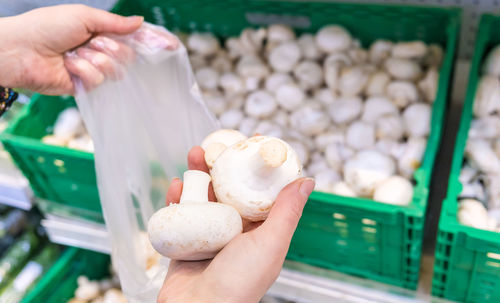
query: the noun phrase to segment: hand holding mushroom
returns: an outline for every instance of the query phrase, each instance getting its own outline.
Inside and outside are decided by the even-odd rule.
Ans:
[[[285,258],[292,237],[307,199],[314,187],[314,180],[301,178],[291,183],[281,190],[276,198],[266,221],[246,225],[243,233],[237,235],[210,261],[187,262],[183,261],[171,261],[169,270],[157,302],[168,302],[172,301],[189,302],[201,301],[212,302],[224,301],[245,302],[256,302],[262,297],[278,276]],[[188,166],[190,170],[201,170],[208,174],[209,170],[204,160],[204,151],[199,147],[194,147],[188,155]],[[167,193],[167,201],[174,205],[180,202],[183,189],[183,181],[174,178]],[[244,281],[245,287],[235,287],[236,281]],[[209,192],[209,197],[213,196],[213,192]]]

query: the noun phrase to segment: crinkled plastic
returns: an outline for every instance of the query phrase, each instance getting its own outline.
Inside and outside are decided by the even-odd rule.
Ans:
[[[162,28],[145,23],[138,31],[128,36],[112,37],[131,48],[136,54],[134,60],[126,64],[114,63],[119,79],[107,79],[97,87],[87,91],[80,78],[73,75],[76,88],[76,100],[84,121],[95,145],[95,163],[100,197],[105,220],[112,242],[112,259],[119,276],[122,287],[130,302],[155,302],[165,274],[168,260],[160,259],[158,266],[152,266],[159,257],[151,248],[145,232],[148,220],[155,211],[165,205],[165,198],[168,181],[175,177],[180,177],[187,167],[186,156],[191,147],[200,143],[205,136],[218,127],[217,122],[205,106],[191,69],[186,49],[181,43],[177,50],[166,50],[164,44],[152,31],[168,32]],[[68,56],[78,56],[78,50]]]

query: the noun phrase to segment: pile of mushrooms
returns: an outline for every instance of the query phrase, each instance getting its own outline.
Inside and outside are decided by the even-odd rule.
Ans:
[[[239,36],[226,39],[222,48],[219,38],[209,33],[194,33],[185,37],[192,67],[207,106],[218,118],[223,128],[238,130],[248,137],[256,133],[283,138],[296,150],[304,167],[304,174],[316,179],[316,190],[346,196],[370,198],[381,202],[404,205],[411,202],[413,194],[412,177],[422,158],[430,128],[431,107],[435,98],[443,52],[440,46],[417,41],[396,43],[385,40],[377,40],[367,50],[343,26],[329,25],[322,28],[315,34],[305,33],[298,36],[290,27],[283,25],[272,25],[267,28],[245,28]]]
[[[120,283],[118,277],[111,267],[112,277],[99,280],[90,280],[85,276],[78,277],[77,282],[77,289],[75,290],[74,297],[67,302],[70,303],[126,303],[128,302],[125,296],[120,289]]]
[[[60,112],[54,124],[52,134],[47,135],[42,138],[42,142],[52,145],[65,146],[74,149],[90,152],[94,152],[94,146],[91,138],[86,129],[82,118],[77,108],[75,107],[70,107]]]
[[[495,46],[487,56],[482,70],[483,74],[479,80],[476,90],[473,108],[473,119],[470,126],[465,152],[465,159],[459,179],[462,185],[462,190],[459,196],[460,202],[458,212],[458,220],[463,224],[480,229],[500,232],[500,46]]]

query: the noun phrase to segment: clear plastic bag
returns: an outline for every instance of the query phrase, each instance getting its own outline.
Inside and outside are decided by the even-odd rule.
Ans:
[[[205,106],[191,69],[186,49],[181,44],[177,50],[168,50],[152,36],[150,31],[167,30],[145,23],[138,31],[128,36],[112,37],[131,48],[136,54],[134,60],[126,65],[115,62],[115,69],[120,76],[118,80],[107,79],[99,86],[87,91],[80,78],[74,76],[77,104],[95,146],[95,163],[100,197],[105,220],[112,242],[112,259],[119,276],[122,287],[130,302],[155,302],[166,272],[167,260],[162,260],[151,248],[145,232],[148,220],[154,211],[164,206],[167,186],[172,177],[179,177],[187,167],[186,156],[192,146],[200,143],[207,134],[217,128],[217,122]],[[77,56],[77,52],[72,52],[69,56]]]

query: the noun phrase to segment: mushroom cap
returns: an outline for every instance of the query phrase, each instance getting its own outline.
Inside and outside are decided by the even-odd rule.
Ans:
[[[152,245],[158,253],[174,260],[202,260],[214,257],[229,241],[242,232],[242,220],[236,209],[228,205],[212,202],[188,202],[190,203],[172,204],[157,211],[150,219],[148,223],[148,233]]]
[[[500,77],[500,46],[497,45],[497,46],[492,49],[487,56],[483,67],[483,72],[489,75],[496,77]]]
[[[392,49],[392,56],[396,58],[417,59],[422,58],[426,55],[428,50],[427,46],[424,42],[420,41],[411,41],[409,42],[400,42],[396,43]]]
[[[397,205],[407,205],[411,202],[413,195],[413,187],[410,181],[400,176],[395,175],[390,177],[379,185],[375,190],[373,197],[374,200],[380,202]]]
[[[352,42],[352,38],[349,32],[344,28],[340,26],[336,25],[329,25],[324,27],[319,30],[316,36],[316,42],[320,50],[329,53],[346,50],[350,47]]]
[[[205,160],[209,168],[213,165],[214,162],[221,153],[228,147],[234,144],[243,140],[247,139],[247,136],[236,130],[230,129],[220,129],[209,134],[203,141],[201,145],[205,152]]]
[[[265,220],[279,192],[289,183],[300,177],[302,167],[297,155],[290,145],[280,139],[266,136],[255,136],[231,146],[227,149],[217,158],[211,171],[213,188],[219,202],[234,206],[243,218],[253,221]]]
[[[408,59],[394,58],[390,58],[385,61],[385,67],[388,73],[393,77],[397,79],[414,81],[421,77],[422,73],[422,69],[420,65],[413,61]]]
[[[77,108],[71,107],[64,110],[59,114],[55,123],[53,132],[54,136],[62,138],[68,140],[83,133],[85,129],[82,118]]]

